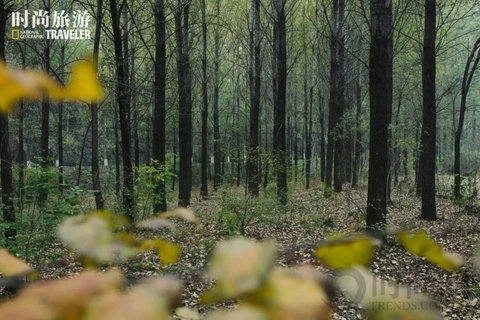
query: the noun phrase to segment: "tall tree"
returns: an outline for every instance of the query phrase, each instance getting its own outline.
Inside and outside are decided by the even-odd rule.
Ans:
[[[1,192],[0,203],[2,206],[3,221],[7,224],[4,229],[4,233],[6,241],[8,247],[15,245],[17,232],[15,225],[16,218],[14,210],[13,195],[12,159],[10,147],[9,124],[8,115],[0,113],[0,168]],[[7,14],[4,1],[0,0],[0,63],[5,63],[5,39]]]
[[[286,27],[286,19],[285,6],[286,0],[273,0],[274,16],[274,38],[273,45],[274,63],[273,70],[274,122],[273,138],[275,165],[275,169],[277,177],[277,195],[281,204],[287,204],[287,170],[286,147],[286,95],[287,73]]]
[[[335,191],[339,193],[342,189],[342,185],[345,179],[344,143],[343,132],[343,116],[346,106],[345,90],[346,85],[345,72],[345,37],[344,33],[345,7],[345,0],[338,0],[338,17],[337,25],[335,31],[334,39],[337,43],[336,49],[337,51],[337,77],[334,82],[336,92],[335,96],[336,100],[335,120],[334,129],[334,162],[333,167],[334,173],[333,182]]]
[[[329,94],[328,129],[326,159],[326,165],[325,182],[328,187],[332,187],[333,178],[334,154],[335,149],[334,147],[336,138],[335,130],[338,120],[337,114],[338,106],[338,81],[339,75],[338,44],[338,27],[339,23],[338,20],[339,0],[332,0],[332,11],[330,23],[330,75]]]
[[[389,167],[388,130],[391,119],[393,87],[392,77],[393,69],[393,49],[392,4],[391,0],[370,0],[371,37],[369,63],[370,116],[370,148],[366,224],[368,233],[378,236],[378,231],[383,229],[386,223],[387,203],[387,188]]]
[[[97,210],[102,210],[104,207],[104,201],[102,195],[100,181],[99,158],[98,131],[98,101],[92,101],[90,105],[91,110],[92,128],[92,176],[93,188]],[[100,41],[103,12],[103,0],[98,0],[97,5],[95,34],[94,38],[93,57],[94,69],[98,71],[98,61]],[[62,162],[59,166],[63,166],[63,154],[62,157]]]
[[[249,78],[250,100],[250,125],[249,146],[247,160],[247,171],[248,189],[251,195],[258,196],[259,192],[259,126],[261,83],[261,46],[260,23],[260,0],[251,0],[250,26],[249,49]]]
[[[132,221],[134,218],[134,196],[133,192],[134,184],[131,150],[130,115],[129,102],[130,89],[128,86],[128,70],[126,70],[126,59],[123,48],[122,37],[120,26],[120,15],[115,0],[110,0],[110,6],[112,25],[114,48],[116,64],[117,86],[117,99],[121,136],[121,148],[123,159],[123,185],[122,192],[123,206],[126,214]]]
[[[192,180],[192,91],[192,84],[189,53],[189,13],[191,0],[176,0],[174,11],[175,27],[177,67],[178,88],[179,96],[179,121],[178,126],[179,148],[180,161],[179,168],[179,205],[187,207],[190,203]]]
[[[206,4],[205,0],[201,0],[201,8],[202,30],[202,112],[201,117],[202,115],[201,152],[201,188],[200,193],[202,198],[208,197],[208,165],[209,161],[208,156],[208,85],[207,62],[207,33],[206,10]]]
[[[454,153],[454,195],[456,199],[462,198],[461,197],[460,160],[460,145],[463,129],[466,110],[466,102],[473,76],[478,67],[480,59],[480,38],[476,40],[476,41],[467,59],[464,71],[461,88],[461,99],[460,110],[457,129],[455,130]],[[475,114],[473,118],[475,119]],[[474,127],[473,131],[475,131]]]
[[[47,168],[49,159],[49,137],[50,129],[49,131],[50,113],[50,100],[48,95],[44,94],[42,99],[41,118],[41,136],[40,140],[41,148],[41,155],[42,161],[41,165],[44,170]],[[50,73],[50,48],[51,42],[49,39],[45,39],[43,50],[44,69],[46,73]],[[43,206],[46,201],[48,196],[46,188],[40,188],[39,197],[39,203]],[[50,12],[50,0],[44,0],[44,7],[46,12]],[[45,183],[48,181],[44,181]],[[46,174],[45,177],[46,180]]]
[[[214,45],[213,78],[213,101],[214,143],[214,190],[216,191],[220,185],[222,180],[221,163],[221,147],[220,134],[219,111],[219,75],[220,53],[220,37],[219,28],[217,24],[214,29]],[[220,11],[220,0],[216,0],[215,5],[216,19],[219,19]]]
[[[155,0],[155,70],[154,93],[154,107],[153,128],[152,151],[152,157],[158,170],[163,170],[165,163],[165,129],[166,111],[165,106],[166,84],[166,58],[165,5],[164,0]],[[154,202],[154,212],[162,212],[167,210],[165,183],[164,179],[157,179],[155,189],[157,198]]]
[[[422,70],[423,108],[423,122],[421,140],[422,162],[421,160],[422,172],[421,178],[422,182],[421,188],[422,192],[422,207],[421,218],[427,220],[435,220],[437,217],[436,210],[435,187],[436,157],[436,58],[436,53],[435,49],[436,41],[436,0],[425,0],[425,20],[423,49]]]

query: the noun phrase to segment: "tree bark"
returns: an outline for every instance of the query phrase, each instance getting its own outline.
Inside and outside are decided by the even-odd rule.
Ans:
[[[275,19],[274,24],[274,84],[273,88],[274,92],[274,122],[273,139],[274,147],[275,169],[277,180],[277,194],[279,201],[283,205],[287,203],[287,181],[286,148],[286,94],[287,72],[286,28],[285,0],[273,0],[274,10],[274,15]]]
[[[180,0],[176,0],[174,11],[175,25],[175,32],[177,48],[177,70],[179,101],[179,124],[178,128],[180,160],[179,167],[179,206],[190,206],[190,201],[192,181],[192,115],[191,76],[189,54],[189,18],[190,0],[184,1]]]
[[[166,23],[165,18],[165,5],[164,0],[155,0],[155,70],[154,93],[155,97],[154,104],[153,127],[152,152],[152,156],[156,169],[163,173],[165,163],[165,140],[166,110],[165,106],[166,86],[166,34],[165,27]],[[162,212],[167,211],[165,179],[155,179],[154,176],[156,198],[153,205],[154,212]]]
[[[249,193],[254,196],[259,196],[259,125],[261,89],[261,46],[260,23],[260,0],[252,0],[251,4],[250,39],[249,83],[250,95],[250,124],[249,147],[247,157],[247,177]]]
[[[92,127],[92,175],[93,189],[95,200],[97,210],[102,210],[104,207],[104,202],[101,190],[100,178],[99,159],[98,129],[98,101],[92,101],[90,105],[91,109]],[[94,38],[93,59],[94,67],[95,71],[98,71],[98,60],[100,41],[103,12],[103,0],[99,0],[97,3],[97,12],[95,34]],[[60,166],[63,167],[63,151],[61,159],[62,158]],[[59,163],[60,161],[60,150],[59,152]]]
[[[459,200],[462,196],[461,192],[460,159],[460,145],[466,110],[466,102],[473,76],[478,67],[478,65],[480,58],[480,38],[476,40],[476,41],[467,59],[463,76],[461,91],[461,100],[457,131],[455,131],[454,150],[454,197]],[[474,127],[472,131],[476,131]],[[473,60],[473,65],[471,65]]]
[[[202,119],[201,148],[201,186],[200,195],[204,200],[208,195],[208,165],[209,161],[208,156],[208,85],[207,62],[207,33],[206,10],[206,4],[205,0],[201,0],[201,8],[202,30],[202,111],[201,115]]]
[[[389,155],[388,142],[388,129],[391,121],[393,84],[392,80],[393,58],[392,2],[388,0],[370,0],[371,22],[370,67],[369,75],[370,101],[370,151],[368,185],[366,229],[369,234],[379,236],[386,224],[387,204],[387,188]]]
[[[214,63],[213,76],[213,105],[214,137],[214,190],[216,191],[222,182],[221,163],[221,146],[220,135],[219,112],[219,81],[220,37],[218,26],[216,26],[214,30],[214,58],[213,65]],[[216,0],[216,17],[219,18],[220,6],[220,0]]]
[[[41,166],[43,170],[47,170],[49,158],[49,126],[50,104],[50,100],[48,95],[44,94],[42,99],[41,118],[41,143],[41,156],[42,160]],[[50,74],[50,43],[49,39],[45,39],[45,42],[43,50],[44,67],[44,71],[48,74]],[[48,196],[46,188],[40,188],[39,195],[39,202],[40,206],[44,206]],[[47,0],[44,2],[45,6],[45,11],[50,12],[50,0]],[[48,181],[44,180],[43,181],[46,185]]]
[[[333,167],[334,173],[333,182],[335,191],[338,192],[342,191],[342,185],[345,180],[345,171],[344,136],[343,138],[344,131],[343,116],[345,108],[345,89],[346,85],[345,74],[345,38],[344,33],[345,7],[345,0],[338,0],[338,17],[337,28],[335,31],[335,41],[337,42],[338,62],[337,60],[338,71],[336,84],[336,97],[337,101],[335,114],[334,143],[334,162]]]
[[[436,156],[436,61],[435,42],[436,36],[436,0],[425,0],[425,25],[423,50],[422,73],[423,105],[423,122],[421,143],[422,145],[422,207],[421,218],[427,220],[435,220],[437,217],[436,209],[435,188]]]
[[[127,217],[133,221],[134,219],[134,194],[133,192],[134,184],[131,151],[130,112],[129,107],[130,93],[130,89],[128,85],[128,70],[126,70],[127,57],[124,56],[120,26],[120,16],[118,10],[117,5],[115,0],[110,0],[110,9],[111,13],[115,58],[116,62],[117,88],[117,98],[121,136],[121,144],[123,163],[123,183],[122,192],[123,208]]]
[[[3,222],[7,224],[4,228],[4,234],[6,241],[6,247],[11,248],[15,247],[16,243],[17,230],[15,226],[16,219],[15,215],[13,199],[13,191],[12,160],[10,147],[9,124],[8,115],[0,113],[0,168],[1,192],[0,203],[2,206],[2,210]],[[5,41],[7,13],[4,6],[4,1],[0,0],[0,62],[5,64]]]

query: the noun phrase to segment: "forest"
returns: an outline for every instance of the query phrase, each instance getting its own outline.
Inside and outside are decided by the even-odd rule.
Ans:
[[[476,0],[247,0],[0,0],[0,299],[0,319],[480,319],[480,204],[478,200],[480,153],[477,131],[479,117],[480,3]]]

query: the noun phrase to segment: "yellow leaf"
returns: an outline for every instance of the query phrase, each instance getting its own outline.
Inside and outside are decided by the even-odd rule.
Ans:
[[[45,94],[49,95],[51,99],[97,100],[103,98],[103,91],[97,77],[91,60],[84,60],[73,67],[70,83],[64,88],[59,85],[48,75],[39,71],[33,70],[17,70],[7,68],[4,63],[0,63],[0,113],[9,113],[14,102],[20,99],[39,99]]]
[[[101,86],[97,78],[97,76],[93,66],[93,63],[91,59],[87,59],[80,62],[75,65],[72,70],[72,76],[70,82],[67,84],[64,96],[65,99],[85,100],[87,101],[92,100],[100,100],[103,96],[103,91]]]
[[[14,276],[20,274],[25,275],[34,274],[34,273],[38,275],[33,268],[23,261],[14,256],[4,249],[0,249],[0,273],[5,277]]]
[[[274,265],[277,251],[275,243],[269,241],[262,244],[252,242],[240,237],[238,237],[218,244],[213,253],[207,271],[209,275],[218,279],[218,282],[212,290],[206,292],[201,298],[202,303],[211,303],[223,299],[236,298],[244,294],[257,289],[263,284],[268,273]]]
[[[374,255],[375,247],[377,244],[377,240],[364,235],[358,235],[358,236],[346,238],[336,238],[328,240],[320,245],[315,252],[316,257],[333,269],[349,268],[358,265],[368,266],[370,265]]]
[[[459,255],[444,251],[440,246],[430,239],[427,233],[423,230],[419,230],[418,232],[412,233],[401,231],[396,234],[399,240],[408,252],[414,255],[424,257],[431,262],[448,271],[454,271],[460,267],[463,263],[463,259]]]
[[[0,62],[0,112],[5,113],[9,113],[14,102],[20,99],[25,98],[32,99],[39,98],[41,93],[40,91],[42,84],[46,80],[40,72],[28,70],[24,71],[7,68],[4,63]]]
[[[155,239],[153,240],[146,240],[142,246],[142,250],[156,249],[158,253],[160,259],[163,264],[170,264],[174,263],[178,260],[180,253],[180,246],[173,244],[161,239]]]
[[[266,284],[256,291],[248,295],[245,300],[249,304],[261,308],[267,312],[269,319],[282,320],[298,319],[307,320],[325,320],[330,319],[330,301],[327,295],[322,288],[313,281],[293,275],[283,270],[275,269],[268,277]]]

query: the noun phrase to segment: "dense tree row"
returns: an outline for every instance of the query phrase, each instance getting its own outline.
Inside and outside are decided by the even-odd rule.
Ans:
[[[168,192],[178,186],[178,205],[189,206],[193,188],[199,187],[204,198],[224,184],[244,185],[251,196],[258,196],[262,186],[275,183],[280,203],[288,202],[288,183],[302,183],[309,189],[314,181],[323,181],[325,193],[368,182],[367,224],[372,227],[385,225],[387,204],[394,186],[415,176],[417,193],[422,196],[422,218],[435,219],[435,180],[437,171],[455,173],[455,197],[461,197],[461,175],[479,166],[476,139],[477,114],[473,101],[480,95],[473,76],[479,62],[475,1],[452,0],[439,4],[432,0],[421,3],[410,0],[389,1],[255,0],[244,2],[219,0],[91,1],[56,1],[31,2],[1,2],[0,21],[3,44],[0,58],[12,66],[42,69],[61,83],[65,83],[67,67],[75,60],[91,54],[108,94],[104,101],[86,101],[85,107],[69,102],[54,103],[45,96],[39,109],[35,102],[19,101],[13,116],[0,115],[1,159],[3,215],[5,221],[14,221],[14,195],[21,209],[26,163],[38,162],[45,168],[58,162],[60,190],[66,185],[85,184],[80,178],[82,166],[91,166],[91,179],[97,208],[112,205],[104,200],[111,189],[121,196],[124,211],[134,220],[136,207],[134,192],[138,170],[145,165],[156,169],[152,177],[156,195],[152,210],[165,212]],[[35,39],[9,40],[11,12],[26,10],[88,11],[93,39],[84,41]],[[77,181],[69,181],[67,173],[77,167]],[[114,178],[106,177],[113,161],[115,167]],[[14,237],[14,230],[6,228],[7,237]],[[46,201],[48,194],[42,194],[40,203]],[[459,160],[464,159],[463,171]]]

